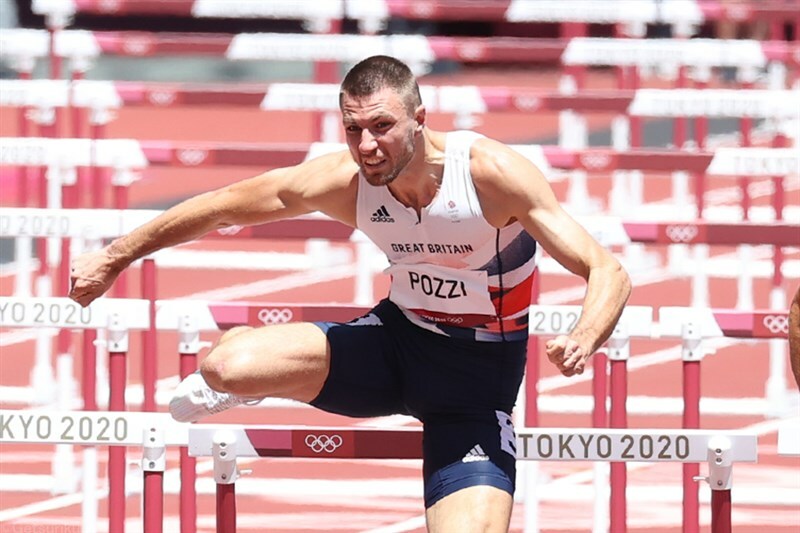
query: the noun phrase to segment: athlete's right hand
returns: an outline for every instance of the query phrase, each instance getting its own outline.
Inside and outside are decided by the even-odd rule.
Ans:
[[[119,266],[119,259],[113,257],[106,247],[99,250],[82,254],[72,260],[70,272],[70,290],[69,297],[84,307],[88,306],[92,301],[101,296],[108,290],[124,268]]]
[[[590,353],[575,340],[565,335],[560,335],[555,338],[550,340],[545,344],[547,357],[559,370],[564,376],[569,377],[582,374],[584,372]]]

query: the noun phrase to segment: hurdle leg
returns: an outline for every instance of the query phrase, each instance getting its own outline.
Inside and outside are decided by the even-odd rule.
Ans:
[[[686,429],[698,429],[700,425],[699,405],[700,401],[700,362],[703,356],[703,351],[701,347],[702,336],[699,326],[691,322],[686,322],[682,327],[683,390],[684,402],[683,423],[682,427]],[[695,463],[683,463],[683,532],[688,533],[696,533],[699,529],[699,488],[696,482],[699,472],[699,465]]]
[[[194,533],[196,529],[196,521],[197,517],[195,484],[196,478],[196,459],[189,456],[187,447],[181,446],[180,451],[180,520],[181,533]],[[194,372],[197,368],[197,356],[201,348],[200,333],[194,317],[187,315],[182,317],[179,326],[179,374],[182,380]]]
[[[731,512],[731,490],[714,490],[712,487],[711,498],[711,506],[712,510],[711,519],[711,529],[712,533],[728,533],[732,531]]]
[[[108,345],[110,382],[109,411],[125,411],[126,357],[129,345],[129,336],[123,320],[117,313],[110,315],[108,330],[109,334]],[[126,450],[124,446],[111,446],[108,453],[108,480],[109,492],[108,501],[109,531],[124,533],[125,525],[125,509],[126,505],[125,488],[126,464],[125,465]]]
[[[594,402],[592,417],[592,424],[594,428],[605,428],[608,424],[607,398],[608,394],[608,355],[603,352],[597,352],[592,357],[593,372],[592,387]],[[594,521],[593,533],[604,533],[608,531],[609,517],[609,470],[608,463],[598,461],[593,463],[593,482],[595,497],[595,504],[593,513]]]
[[[155,387],[157,376],[157,340],[155,299],[156,301],[156,274],[155,261],[151,258],[145,258],[142,262],[141,270],[142,298],[150,301],[149,313],[150,319],[150,327],[142,332],[143,355],[142,360],[143,401],[142,410],[149,412],[156,412]]]
[[[630,355],[629,338],[623,324],[618,324],[609,339],[610,383],[610,391],[611,401],[609,422],[611,428],[627,428],[627,414],[626,410],[627,392],[627,361]],[[627,509],[626,500],[627,478],[626,462],[612,462],[610,466],[610,531],[617,533],[625,533],[627,529]]]
[[[725,437],[713,437],[708,444],[708,455],[709,475],[706,479],[711,487],[711,533],[728,533],[732,532],[731,507],[732,465],[732,445],[729,439]]]
[[[144,477],[143,500],[144,515],[143,520],[144,531],[148,533],[162,533],[164,516],[163,507],[163,478],[166,465],[166,452],[163,431],[158,426],[152,426],[144,429],[144,452],[142,462],[142,468]]]
[[[235,483],[239,476],[239,472],[236,462],[236,449],[237,441],[236,436],[231,430],[220,430],[214,433],[212,447],[214,470],[214,476],[216,484],[216,517],[217,533],[236,533],[236,516]]]

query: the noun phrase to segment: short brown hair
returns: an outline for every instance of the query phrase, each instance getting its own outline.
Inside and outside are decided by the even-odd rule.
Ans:
[[[422,103],[419,88],[415,77],[408,66],[398,59],[389,56],[377,55],[363,60],[358,63],[349,70],[341,84],[339,97],[340,105],[344,95],[358,98],[369,96],[385,88],[394,89],[402,98],[411,114]]]

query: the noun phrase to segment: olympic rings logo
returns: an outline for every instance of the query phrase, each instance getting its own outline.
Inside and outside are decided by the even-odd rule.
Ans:
[[[196,166],[204,162],[208,155],[208,151],[201,149],[183,149],[185,150],[178,150],[177,157],[180,162],[186,166]]]
[[[687,243],[692,241],[697,236],[698,232],[697,226],[689,225],[670,225],[666,227],[666,235],[670,241],[680,243]]]
[[[541,105],[541,99],[535,96],[519,96],[514,98],[515,106],[521,110],[534,110],[538,109]]]
[[[479,42],[472,42],[464,44],[458,44],[458,53],[461,58],[471,60],[477,60],[484,57],[486,52],[485,45]]]
[[[176,99],[176,92],[169,90],[155,90],[149,94],[149,99],[151,103],[161,106],[168,106],[174,103]]]
[[[763,324],[770,332],[774,334],[783,333],[788,334],[789,329],[788,320],[788,316],[776,315],[768,315],[763,317]]]
[[[260,321],[266,325],[273,324],[280,324],[290,322],[293,317],[293,313],[291,309],[285,308],[280,309],[276,308],[269,309],[260,309],[257,316]]]
[[[609,167],[612,162],[612,157],[609,153],[595,152],[585,152],[580,155],[580,161],[584,168],[589,169],[604,169]]]
[[[318,435],[308,434],[305,439],[305,443],[314,453],[332,453],[343,444],[343,440],[341,436],[337,435],[327,436],[329,435]]]

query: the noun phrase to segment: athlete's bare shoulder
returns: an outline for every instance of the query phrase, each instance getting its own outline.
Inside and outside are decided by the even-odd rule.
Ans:
[[[322,155],[309,160],[287,170],[285,178],[287,182],[287,189],[298,196],[309,209],[319,211],[355,227],[356,219],[356,199],[358,183],[358,167],[347,150]]]
[[[549,187],[543,175],[532,163],[510,147],[503,143],[489,138],[479,138],[472,144],[470,152],[470,172],[486,219],[497,227],[501,227],[515,216],[509,211],[513,204],[522,197],[529,195],[534,191],[541,192],[540,189]]]

